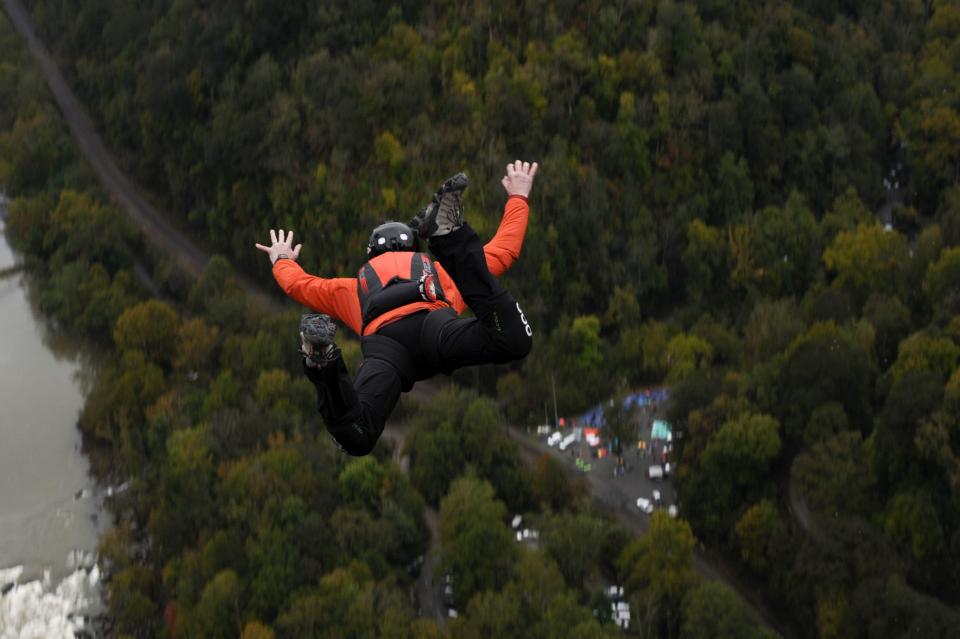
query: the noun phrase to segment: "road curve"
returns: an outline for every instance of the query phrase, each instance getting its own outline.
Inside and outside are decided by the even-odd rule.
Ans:
[[[121,207],[149,241],[175,260],[194,277],[200,277],[210,256],[189,238],[170,224],[169,219],[147,200],[127,176],[119,168],[97,132],[91,119],[65,80],[43,44],[36,35],[31,16],[19,0],[0,0],[11,22],[27,43],[80,150],[116,204]],[[264,289],[240,275],[241,284],[248,296],[271,310],[282,310],[284,305]]]

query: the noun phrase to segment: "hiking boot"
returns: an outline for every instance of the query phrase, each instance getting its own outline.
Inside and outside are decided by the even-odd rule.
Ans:
[[[432,237],[446,235],[460,228],[463,224],[462,194],[468,185],[468,177],[461,171],[444,182],[433,196],[430,203],[419,212],[409,225],[416,231],[421,239],[426,239]]]
[[[300,353],[304,356],[307,366],[317,368],[322,367],[335,358],[340,351],[334,342],[336,330],[336,325],[328,315],[315,313],[302,315],[300,326],[301,348]]]

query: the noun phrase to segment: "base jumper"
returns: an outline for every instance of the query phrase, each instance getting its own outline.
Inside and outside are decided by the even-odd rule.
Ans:
[[[317,390],[319,410],[329,432],[344,451],[357,456],[370,454],[399,398],[418,381],[466,366],[514,361],[524,358],[532,347],[532,330],[517,301],[501,287],[497,278],[509,269],[519,256],[528,221],[528,200],[538,165],[517,161],[509,164],[501,182],[508,196],[499,229],[485,246],[463,218],[462,196],[468,182],[462,172],[444,182],[432,199],[409,223],[387,222],[373,229],[367,245],[368,260],[354,278],[322,278],[308,274],[296,263],[303,244],[293,245],[293,232],[270,230],[271,246],[255,245],[271,259],[274,278],[289,297],[317,312],[303,316],[299,327],[304,371]],[[363,361],[352,381],[335,340],[336,320],[360,335]],[[428,243],[433,257],[421,251],[420,241]],[[474,318],[458,317],[469,307]]]

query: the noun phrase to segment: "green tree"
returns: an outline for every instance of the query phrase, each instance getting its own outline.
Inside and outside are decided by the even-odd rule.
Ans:
[[[909,586],[900,575],[889,575],[865,580],[858,585],[852,598],[850,620],[842,626],[848,636],[863,636],[864,627],[880,636],[900,636],[912,634],[937,639],[947,639],[952,636],[960,620],[960,615],[955,610],[933,597],[924,594]]]
[[[168,465],[164,469],[159,497],[161,502],[151,514],[149,530],[161,554],[173,554],[195,543],[200,532],[214,521],[217,513],[214,489],[216,482],[216,470],[203,427],[197,427],[177,431],[171,434],[167,442]]]
[[[625,329],[621,335],[619,342],[611,355],[616,363],[615,369],[625,371],[628,384],[658,383],[662,382],[667,372],[667,360],[668,330],[666,324],[650,321]]]
[[[886,370],[896,359],[897,346],[903,338],[907,336],[911,326],[910,312],[898,298],[884,295],[874,294],[867,301],[863,310],[863,316],[874,328],[876,332],[874,346],[880,370]]]
[[[759,302],[751,312],[747,325],[744,330],[744,347],[748,355],[748,360],[757,363],[766,361],[787,348],[790,344],[805,328],[799,309],[792,299],[782,299],[777,301]]]
[[[197,630],[200,635],[217,639],[221,638],[236,637],[241,631],[242,626],[241,617],[241,606],[242,586],[238,576],[231,570],[225,570],[218,573],[204,588],[199,601],[194,611],[194,618]]]
[[[105,205],[86,194],[71,190],[63,190],[49,218],[49,226],[44,236],[44,248],[52,268],[58,268],[79,259],[100,263],[111,273],[129,266],[131,261],[127,246],[131,235],[127,221],[117,209]]]
[[[625,589],[634,594],[631,598],[641,632],[656,635],[663,633],[676,634],[681,618],[683,599],[691,588],[695,587],[698,579],[693,567],[693,549],[695,540],[688,523],[670,518],[664,511],[657,511],[652,515],[650,533],[633,541],[625,548],[618,561],[619,571],[623,578]]]
[[[745,414],[738,418],[725,423],[708,445],[703,456],[703,466],[711,470],[724,470],[723,476],[733,481],[735,485],[742,487],[755,484],[779,453],[781,445],[779,433],[779,424],[775,418],[767,415]]]
[[[111,581],[117,589],[117,594],[109,599],[110,615],[115,621],[119,631],[129,633],[134,636],[138,633],[149,633],[159,630],[157,619],[157,608],[155,604],[153,588],[155,578],[154,573],[145,567],[132,565],[113,572]]]
[[[443,567],[453,576],[457,594],[467,602],[476,594],[485,590],[501,588],[511,576],[517,549],[509,529],[504,522],[506,512],[502,502],[495,500],[492,486],[487,482],[467,477],[453,481],[449,492],[440,504],[440,523]]]
[[[686,595],[683,601],[682,623],[679,635],[680,639],[774,639],[779,636],[769,629],[762,627],[734,592],[719,582],[704,581]]]
[[[958,310],[958,296],[960,296],[960,246],[944,249],[939,258],[928,267],[924,281],[924,289],[929,304],[935,309],[942,308],[951,312]]]
[[[686,511],[700,532],[715,539],[723,538],[731,533],[735,521],[739,518],[743,503],[756,500],[762,493],[770,466],[779,454],[781,449],[780,426],[776,419],[768,415],[745,413],[725,423],[710,440],[702,454],[699,468],[692,471],[684,483]]]
[[[945,338],[938,338],[922,332],[912,335],[900,343],[897,358],[890,370],[894,380],[898,381],[911,372],[931,371],[937,374],[945,381],[955,369],[960,352],[960,348],[952,340]]]
[[[359,504],[369,508],[379,505],[382,487],[384,480],[384,468],[373,458],[368,456],[351,461],[344,469],[339,476],[340,491],[344,502],[348,504]]]
[[[945,548],[945,541],[942,526],[930,497],[923,491],[910,493],[902,492],[895,495],[888,505],[884,521],[884,530],[897,543],[908,548],[915,559],[922,560],[941,555]]]
[[[718,229],[709,226],[699,219],[695,219],[687,226],[687,246],[683,254],[683,264],[687,271],[688,287],[695,305],[705,305],[708,301],[723,300],[727,282],[729,270],[728,263],[727,243]]]
[[[243,327],[245,320],[245,296],[235,276],[229,261],[222,256],[215,255],[209,261],[202,275],[190,291],[188,299],[191,307],[204,313],[207,319],[228,331],[236,331]]]
[[[768,207],[756,214],[755,231],[752,239],[754,260],[758,267],[759,285],[762,291],[775,298],[785,295],[796,295],[806,290],[816,274],[819,248],[816,221],[803,196],[794,190],[789,196],[783,207]]]
[[[465,460],[458,435],[453,424],[448,420],[443,420],[435,430],[420,429],[415,431],[408,444],[412,453],[411,466],[411,480],[424,496],[428,503],[438,504],[452,482],[462,471]]]
[[[698,337],[691,335],[680,334],[671,338],[667,346],[667,363],[669,370],[667,381],[673,385],[680,382],[697,370],[709,367],[714,355],[713,348],[709,343]]]
[[[563,464],[549,454],[545,453],[538,458],[534,469],[532,479],[532,489],[534,498],[542,505],[558,512],[570,508],[573,504],[577,495],[577,488],[570,480]]]
[[[895,231],[884,230],[879,224],[861,224],[853,231],[841,231],[830,246],[823,252],[823,260],[828,269],[835,274],[838,284],[847,288],[862,304],[871,293],[884,293],[895,295],[901,294],[908,249],[903,237]]]
[[[285,608],[279,615],[275,624],[280,636],[299,637],[316,637],[322,639],[332,639],[336,637],[355,638],[377,636],[381,626],[387,619],[387,610],[377,612],[376,607],[379,589],[373,581],[369,568],[360,562],[354,562],[343,568],[339,568],[321,578],[318,587],[301,591],[291,598]],[[389,621],[396,621],[391,614]]]
[[[486,476],[492,465],[495,448],[492,444],[495,439],[497,427],[501,426],[496,404],[488,398],[478,397],[471,400],[465,409],[460,428],[460,436],[465,456],[476,465],[480,473]]]
[[[878,478],[883,482],[894,485],[898,484],[916,464],[914,441],[919,426],[942,402],[944,387],[939,375],[929,370],[909,372],[893,383],[885,399],[883,408],[878,417],[874,437],[875,460]]]
[[[807,505],[817,514],[834,516],[838,513],[867,516],[876,511],[878,503],[877,480],[869,447],[863,442],[861,434],[854,430],[836,434],[820,442],[815,443],[809,451],[801,453],[793,463],[793,480],[798,482]]]
[[[780,516],[775,505],[767,498],[749,507],[737,523],[735,527],[736,536],[739,542],[740,556],[749,567],[760,574],[766,574],[769,567],[769,549],[771,540],[783,526]]]
[[[565,318],[549,336],[546,348],[533,351],[526,361],[527,379],[535,386],[530,395],[538,397],[551,396],[555,385],[560,414],[566,414],[587,408],[601,392],[601,388],[607,374],[604,364],[604,344],[600,335],[600,322],[597,316],[579,316],[572,320]]]
[[[717,173],[715,193],[717,218],[721,223],[729,223],[742,218],[753,210],[754,198],[754,187],[750,176],[749,167],[744,158],[737,158],[733,153],[728,151],[722,157],[717,168]]]
[[[785,358],[777,374],[775,396],[770,409],[783,421],[785,438],[791,439],[799,437],[814,411],[820,406],[833,402],[842,405],[852,427],[866,430],[871,422],[870,400],[872,367],[868,354],[851,331],[838,328],[833,322],[816,324],[794,341],[785,353]]]
[[[836,197],[831,208],[823,217],[820,224],[820,232],[824,245],[831,245],[841,231],[853,233],[862,225],[870,225],[873,220],[873,216],[863,202],[854,188],[850,187],[842,194]]]
[[[605,538],[607,525],[602,519],[588,512],[562,513],[548,516],[542,524],[541,535],[546,551],[555,561],[568,586],[576,588],[587,582],[598,567]]]
[[[544,553],[524,551],[519,555],[514,578],[499,592],[489,591],[481,593],[470,601],[464,622],[456,627],[456,634],[467,639],[479,639],[485,637],[517,636],[546,637],[567,636],[582,639],[612,638],[617,632],[610,626],[601,626],[586,608],[578,604],[574,594],[564,587],[563,579],[553,561]]]
[[[59,171],[67,159],[70,147],[63,125],[59,122],[54,109],[50,105],[32,112],[26,112],[16,118],[11,129],[0,131],[0,152],[5,160],[0,166],[0,180],[12,193],[27,194],[44,189],[51,175]]]

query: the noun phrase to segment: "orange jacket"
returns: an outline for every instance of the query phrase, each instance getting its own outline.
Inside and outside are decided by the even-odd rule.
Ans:
[[[287,295],[301,304],[319,312],[324,313],[341,322],[359,335],[361,330],[361,312],[356,278],[322,278],[308,274],[294,260],[284,259],[276,262],[273,267],[274,278]],[[510,268],[519,255],[527,227],[529,208],[526,200],[518,195],[508,199],[504,209],[504,214],[496,234],[483,248],[488,268],[495,277],[499,277]],[[365,334],[372,334],[386,324],[423,309],[433,310],[445,307],[443,302],[415,302],[385,313],[374,320],[366,328]],[[459,314],[468,308],[449,274],[437,263],[437,273],[448,304]]]

